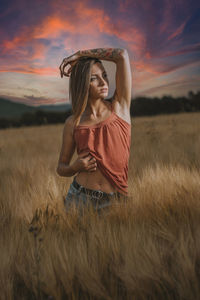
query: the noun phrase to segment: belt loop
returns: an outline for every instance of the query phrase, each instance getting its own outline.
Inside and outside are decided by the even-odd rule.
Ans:
[[[75,183],[80,186],[76,187],[78,186],[75,187],[78,191],[77,195],[78,194],[79,195],[83,187],[83,186],[77,183],[76,180],[76,175],[73,180],[73,183]]]
[[[80,194],[83,187],[81,184],[78,188],[78,194]]]

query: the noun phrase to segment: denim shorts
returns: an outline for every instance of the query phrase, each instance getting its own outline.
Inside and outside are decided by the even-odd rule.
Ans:
[[[72,181],[70,185],[68,192],[64,200],[64,204],[65,206],[66,212],[68,212],[70,207],[71,207],[74,203],[76,207],[80,209],[80,211],[86,207],[90,206],[99,212],[103,209],[111,206],[113,202],[113,199],[117,199],[116,193],[112,192],[113,193],[107,193],[105,198],[98,194],[99,190],[92,190],[95,192],[90,195],[83,192],[84,187],[82,186],[81,185],[79,189],[74,186]]]

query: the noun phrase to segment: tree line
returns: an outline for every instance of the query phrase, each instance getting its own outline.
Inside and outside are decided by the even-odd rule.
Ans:
[[[161,114],[166,114],[186,112],[193,112],[200,111],[200,91],[196,92],[189,91],[187,97],[184,96],[175,98],[171,96],[163,96],[162,98],[154,97],[138,97],[134,98],[131,102],[130,113],[132,117],[141,116],[149,116]],[[28,126],[49,124],[64,123],[67,117],[72,114],[72,110],[70,109],[63,112],[51,112],[40,110],[33,112],[29,112],[23,113],[20,118],[14,118],[10,119],[4,118],[0,118],[0,128],[19,127],[24,126]]]

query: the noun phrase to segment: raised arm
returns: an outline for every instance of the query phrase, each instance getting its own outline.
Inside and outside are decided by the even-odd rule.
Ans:
[[[66,58],[64,58],[62,63],[60,66],[61,78],[63,75],[68,76],[73,66],[80,57],[92,57],[113,62],[116,63],[116,89],[112,98],[113,105],[117,102],[124,108],[130,108],[131,100],[131,94],[132,80],[130,62],[128,53],[126,49],[116,48],[95,48],[97,49],[81,50],[77,51],[76,53]],[[69,63],[72,67],[65,74],[64,69]]]
[[[80,57],[85,57],[85,56],[97,58],[103,60],[111,61],[116,63],[117,62],[122,59],[123,55],[125,51],[125,49],[117,48],[95,48],[97,49],[81,50],[77,52]]]
[[[104,60],[112,61],[116,63],[116,78],[115,76],[116,84],[116,89],[112,98],[113,102],[113,106],[117,101],[122,107],[130,108],[131,101],[131,97],[132,79],[130,62],[128,53],[126,49],[116,48],[96,48],[98,49],[83,50],[78,51],[78,55],[82,57],[82,56],[86,56],[98,58]]]
[[[131,100],[132,79],[131,69],[129,57],[128,53],[125,49],[122,56],[122,59],[116,62],[116,88],[113,97],[112,96],[113,100],[112,102],[114,106],[117,101],[120,105],[120,106],[126,109],[130,110]]]

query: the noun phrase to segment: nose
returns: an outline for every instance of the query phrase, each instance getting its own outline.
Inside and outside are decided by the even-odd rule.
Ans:
[[[108,87],[108,83],[106,79],[101,78],[100,82],[101,83],[99,84],[104,86],[104,84],[106,89]]]

